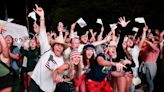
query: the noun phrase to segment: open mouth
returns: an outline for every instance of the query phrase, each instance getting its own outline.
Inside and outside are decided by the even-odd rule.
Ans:
[[[115,54],[115,51],[112,51],[112,54]]]

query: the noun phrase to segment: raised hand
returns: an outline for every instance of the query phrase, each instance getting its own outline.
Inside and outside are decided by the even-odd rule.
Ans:
[[[121,63],[125,64],[124,65],[128,64],[131,65],[133,63],[125,57],[125,59],[120,61],[122,62]]]
[[[116,66],[116,70],[119,71],[123,71],[123,68],[128,68],[126,66],[120,63],[116,63],[115,66]]]
[[[58,35],[54,32],[51,32],[51,37],[54,38],[52,37],[56,38],[57,36]]]
[[[90,31],[86,31],[85,35],[88,36],[89,32]]]
[[[5,30],[5,26],[2,24],[0,24],[0,33],[7,31]]]
[[[65,80],[59,76],[58,75],[55,79],[55,82],[58,83],[63,82]]]
[[[102,25],[101,30],[102,31],[104,31],[104,27]]]
[[[41,17],[44,17],[44,12],[43,8],[39,7],[36,3],[35,5],[36,9],[32,9]]]
[[[64,24],[61,22],[59,22],[57,28],[59,33],[60,32],[64,32],[65,28],[64,30]]]
[[[127,22],[124,16],[117,19],[119,20],[118,25],[119,23],[122,27],[126,27],[130,21],[129,19]]]
[[[109,34],[104,38],[106,41],[110,41],[111,39],[111,35]]]
[[[71,24],[71,30],[74,30],[76,25],[76,23],[72,23],[74,24]]]
[[[148,26],[145,24],[144,28],[143,26],[143,31],[147,31],[148,30]]]

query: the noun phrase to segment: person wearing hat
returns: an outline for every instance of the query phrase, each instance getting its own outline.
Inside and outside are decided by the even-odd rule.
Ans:
[[[67,46],[64,42],[64,41],[63,37],[59,36],[54,40],[51,41],[51,46],[50,44],[47,37],[45,24],[44,11],[42,8],[36,5],[35,5],[36,7],[37,8],[33,10],[40,16],[40,27],[38,32],[37,33],[39,34],[38,37],[40,43],[41,55],[39,60],[33,71],[32,75],[31,76],[32,79],[31,80],[30,85],[32,92],[54,92],[54,91],[56,87],[56,82],[54,82],[52,75],[54,70],[59,67],[63,64],[64,64],[64,61],[62,53],[63,53],[63,50],[67,48]]]
[[[84,46],[82,54],[83,58],[83,61],[84,67],[89,68],[91,63],[93,63],[93,59],[95,59],[96,55],[95,46],[91,44],[88,44]]]
[[[70,59],[61,66],[56,69],[53,73],[53,77],[55,82],[58,83],[56,88],[55,92],[78,92],[80,91],[75,91],[75,88],[73,84],[74,84],[73,80],[78,79],[80,75],[82,70],[81,67],[81,54],[77,51],[75,50],[71,52],[69,58]]]

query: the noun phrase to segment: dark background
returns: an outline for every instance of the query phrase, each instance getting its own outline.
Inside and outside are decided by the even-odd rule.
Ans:
[[[163,30],[164,28],[164,8],[163,3],[160,2],[160,0],[1,0],[0,7],[0,19],[5,20],[5,18],[12,18],[16,19],[12,22],[19,24],[24,25],[28,27],[30,32],[32,32],[32,24],[33,20],[31,18],[27,18],[28,13],[32,11],[34,7],[34,4],[38,4],[40,6],[44,8],[45,12],[47,31],[53,30],[52,31],[56,30],[57,23],[61,20],[68,29],[69,29],[70,25],[74,22],[81,17],[87,22],[88,26],[84,28],[80,28],[77,24],[76,29],[76,30],[80,30],[81,33],[83,33],[83,30],[87,30],[90,28],[99,28],[100,25],[96,24],[96,20],[97,18],[101,18],[107,31],[109,28],[109,24],[117,22],[119,17],[124,16],[128,19],[132,20],[132,23],[135,17],[144,17],[149,28]],[[135,22],[132,26],[136,25]]]

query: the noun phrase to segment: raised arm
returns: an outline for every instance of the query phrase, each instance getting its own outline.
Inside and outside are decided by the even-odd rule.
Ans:
[[[71,23],[70,35],[69,34],[70,37],[74,36],[74,31],[76,24],[77,23],[73,23],[72,25]]]
[[[116,49],[117,51],[118,53],[119,51],[119,56],[118,54],[116,60],[119,61],[121,60],[119,59],[124,59],[124,58],[126,55],[123,48],[122,43],[123,45],[124,38],[126,34],[124,33],[128,33],[126,31],[128,30],[125,29],[128,24],[130,21],[131,20],[126,21],[125,18],[126,17],[121,17],[117,20],[119,20],[118,23],[119,24],[122,26],[123,30],[122,29],[119,37],[119,39],[118,44]]]
[[[141,48],[143,44],[145,39],[146,39],[146,31],[148,30],[148,26],[146,24],[145,27],[143,29],[142,38],[141,36],[141,41],[139,43],[138,47]]]
[[[149,44],[151,48],[158,52],[159,52],[159,48],[156,46],[151,42],[147,40],[144,41]]]
[[[6,58],[9,58],[9,49],[5,40],[2,34],[3,29],[0,27],[0,45],[2,46],[1,50],[3,51],[1,51],[2,55]]]
[[[99,56],[98,55],[97,61],[99,65],[104,66],[116,66],[117,71],[122,71],[124,67],[125,69],[126,67],[126,66],[120,63],[110,62],[105,60],[103,57]]]
[[[95,46],[100,45],[111,40],[111,35],[109,33],[103,40],[92,42],[94,43],[90,43],[93,44]]]
[[[65,41],[69,34],[69,32],[65,32],[64,38],[64,42]]]
[[[69,68],[69,65],[66,63],[63,64],[63,65],[53,71],[53,76],[52,74],[54,81],[54,82],[59,83],[59,82],[63,82],[65,80],[60,76],[58,75],[65,73],[63,72]]]
[[[90,32],[92,37],[90,38],[90,42],[95,42],[96,41],[95,37],[97,33],[94,32],[93,34],[93,29],[89,29],[89,33]]]
[[[43,8],[42,8],[37,5],[35,5],[36,7],[37,8],[33,10],[37,13],[35,14],[38,14],[40,17],[40,21],[39,34],[39,38],[38,36],[41,50],[41,54],[42,54],[47,51],[51,48],[50,43],[50,39],[49,41],[46,33],[45,21],[44,12]]]
[[[20,53],[18,53],[19,48],[17,47],[18,48],[14,48],[18,51],[16,53],[12,53],[9,49],[9,52],[10,58],[18,60],[20,60]]]
[[[61,22],[59,22],[57,28],[59,33],[60,34],[58,35],[63,37],[64,28],[64,24]]]
[[[36,9],[32,9],[40,16],[40,29],[45,29],[45,21],[44,12],[43,8],[39,7],[36,3],[35,5]]]
[[[163,41],[164,39],[163,40],[164,33],[164,29],[160,34],[160,41]]]
[[[97,40],[99,40],[97,41],[102,40],[103,36],[102,38],[104,30],[104,29],[103,25],[101,28],[100,35],[99,33]]]
[[[110,62],[106,62],[104,58],[100,56],[98,56],[97,59],[98,64],[102,66],[112,66],[112,63]]]

